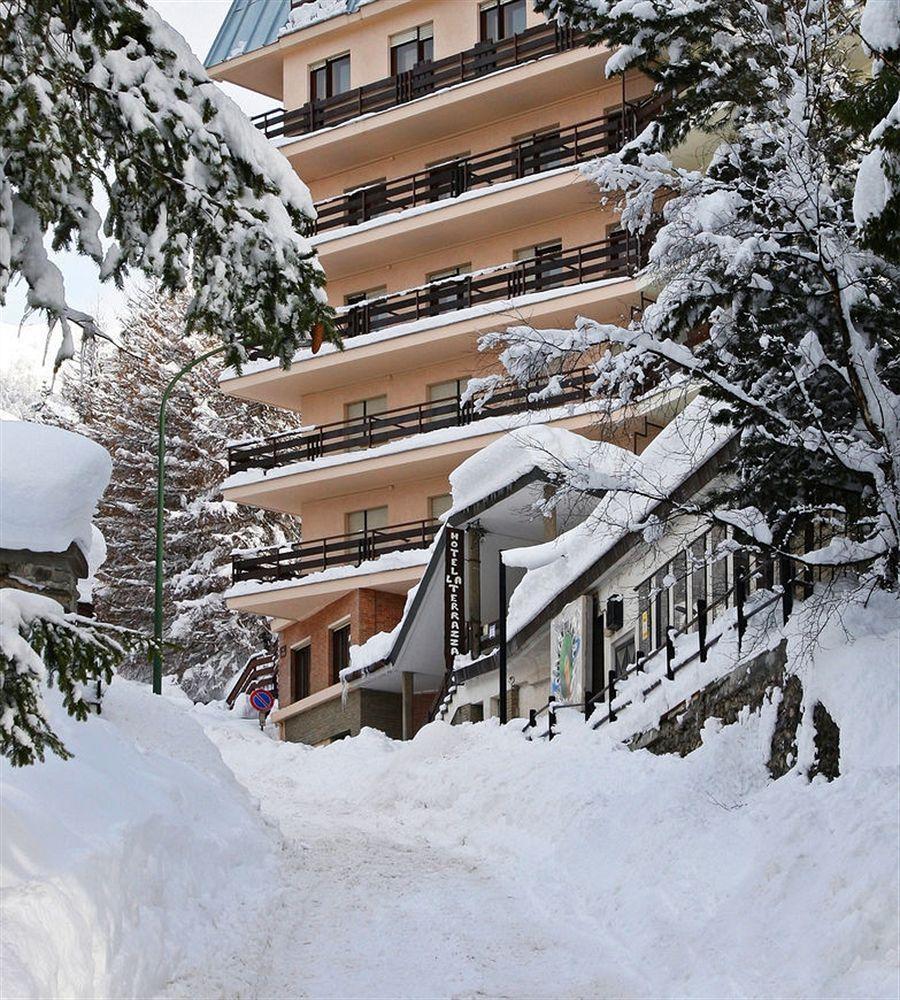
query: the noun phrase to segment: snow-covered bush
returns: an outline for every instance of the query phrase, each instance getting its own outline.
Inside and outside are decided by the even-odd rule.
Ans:
[[[609,75],[635,69],[648,74],[666,100],[654,123],[622,150],[585,166],[605,200],[618,205],[624,226],[648,243],[652,300],[628,326],[580,320],[576,330],[538,331],[522,327],[486,338],[485,347],[501,346],[506,369],[519,381],[543,377],[552,398],[557,371],[599,358],[595,388],[600,412],[610,417],[674,373],[719,403],[716,418],[740,433],[728,487],[719,491],[709,517],[753,526],[737,536],[774,556],[786,551],[797,534],[811,529],[823,541],[808,563],[866,568],[871,582],[894,589],[900,581],[900,271],[893,228],[898,194],[888,165],[877,205],[857,182],[875,143],[895,140],[889,127],[871,132],[871,107],[893,107],[900,89],[896,59],[900,3],[882,0],[866,8],[866,46],[880,57],[878,76],[860,77],[860,8],[835,0],[750,4],[740,0],[640,0],[541,0],[538,7],[575,23],[617,49],[606,65]],[[683,140],[701,130],[711,138],[712,154],[705,170],[684,166]]]
[[[141,0],[3,0],[0,13],[0,306],[10,281],[20,275],[27,285],[29,307],[43,311],[64,333],[57,361],[73,356],[73,325],[90,335],[97,332],[94,318],[68,306],[62,274],[50,259],[44,242],[85,254],[97,264],[101,279],[120,283],[134,270],[154,277],[166,291],[193,289],[187,326],[230,344],[229,361],[239,365],[250,348],[286,363],[314,325],[322,321],[326,338],[333,336],[320,267],[307,238],[314,212],[308,190],[287,162],[210,79],[182,37]]]

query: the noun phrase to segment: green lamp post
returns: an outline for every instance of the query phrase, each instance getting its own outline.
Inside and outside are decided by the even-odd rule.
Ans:
[[[162,694],[162,684],[163,594],[164,530],[165,444],[166,407],[171,393],[180,379],[197,366],[215,355],[225,352],[230,345],[222,345],[202,354],[192,360],[175,374],[168,383],[163,393],[158,418],[157,487],[156,522],[155,589],[154,612],[154,647],[152,655],[152,685],[153,693]]]

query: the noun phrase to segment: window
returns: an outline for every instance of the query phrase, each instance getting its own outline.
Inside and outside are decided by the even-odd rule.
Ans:
[[[358,534],[388,527],[388,506],[383,506],[351,512],[346,515],[347,534]]]
[[[560,259],[562,253],[562,241],[557,238],[536,245],[520,248],[514,251],[514,260],[523,262],[534,260],[534,265],[524,269],[525,288],[515,291],[516,295],[528,291],[537,291],[558,286],[565,270]]]
[[[467,287],[465,282],[458,282],[448,281],[444,284],[437,286],[430,290],[430,304],[433,312],[438,313],[461,309],[467,307]],[[471,268],[470,262],[430,273],[425,277],[429,283],[441,282],[468,273]]]
[[[356,305],[370,300],[386,294],[387,290],[386,286],[379,286],[370,289],[352,293],[349,293],[344,296],[344,305],[349,306]]]
[[[693,607],[692,611],[696,614],[698,600],[707,601],[706,546],[707,536],[703,535],[692,543],[690,548],[691,564],[691,583]]]
[[[613,651],[613,660],[612,671],[616,677],[621,678],[625,676],[627,669],[635,663],[636,655],[636,647],[633,635],[617,645]]]
[[[638,641],[645,652],[649,650],[651,633],[650,581],[646,580],[637,587],[638,601]]]
[[[526,0],[489,0],[480,6],[480,38],[482,42],[495,42],[521,32],[526,29]]]
[[[392,36],[390,40],[390,55],[391,75],[395,75],[409,71],[420,63],[433,59],[433,24],[426,24]]]
[[[345,405],[345,418],[348,420],[361,419],[383,413],[387,410],[387,395],[382,395],[350,403]]]
[[[453,400],[459,397],[465,389],[467,385],[468,379],[453,379],[432,384],[427,387],[427,395],[428,401],[433,402],[445,400]]]
[[[469,151],[449,158],[445,158],[426,164],[428,171],[428,195],[430,201],[438,201],[456,197],[468,190],[468,163]]]
[[[388,209],[386,178],[382,177],[368,182],[363,185],[356,185],[343,191],[347,196],[347,224],[355,225],[385,213]]]
[[[559,126],[555,125],[530,133],[515,137],[516,173],[519,178],[552,169],[561,163],[563,152]]]
[[[333,685],[340,682],[340,672],[350,666],[350,623],[331,629],[331,677]]]
[[[350,91],[350,57],[349,52],[310,66],[310,100],[314,101],[329,98]]]
[[[452,504],[452,495],[448,493],[432,497],[428,500],[431,520],[437,520],[451,508]]]
[[[292,649],[290,666],[291,676],[291,697],[294,702],[307,698],[310,694],[310,684],[311,648],[309,644],[302,647]]]

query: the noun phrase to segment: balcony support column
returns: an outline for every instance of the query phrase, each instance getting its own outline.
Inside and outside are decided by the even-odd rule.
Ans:
[[[401,675],[401,701],[402,723],[402,739],[406,741],[411,740],[414,734],[413,729],[414,724],[413,711],[414,700],[415,676],[413,672],[403,671]]]

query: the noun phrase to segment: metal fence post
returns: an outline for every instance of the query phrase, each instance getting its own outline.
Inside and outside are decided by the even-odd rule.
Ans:
[[[554,729],[557,721],[555,709],[555,703],[551,702],[548,711],[548,741],[554,739]]]
[[[793,610],[793,563],[787,556],[781,556],[779,573],[782,590],[782,606],[783,624],[787,624]]]
[[[669,681],[674,679],[673,663],[675,655],[675,648],[673,639],[674,627],[670,626],[666,630],[666,677]]]
[[[585,721],[589,720],[593,707],[593,692],[587,689],[584,693],[584,713]]]
[[[706,599],[698,599],[696,603],[698,620],[699,652],[699,656],[700,662],[706,662],[707,656],[708,607]]]
[[[617,717],[613,707],[613,703],[616,696],[616,676],[614,669],[610,671],[607,688],[608,701],[609,705],[607,718],[610,723],[615,722]]]

